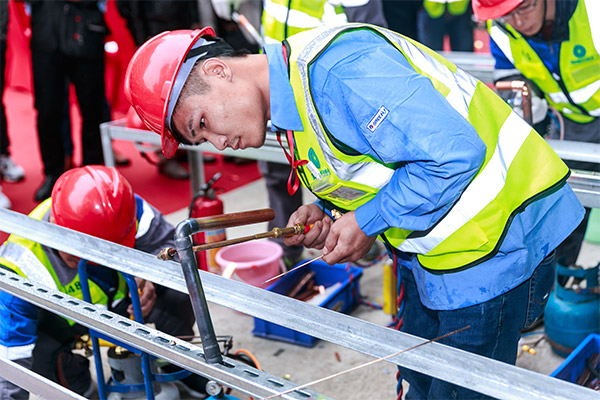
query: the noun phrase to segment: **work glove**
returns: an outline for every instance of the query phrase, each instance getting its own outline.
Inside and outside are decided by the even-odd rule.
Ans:
[[[228,21],[232,20],[232,12],[237,11],[239,7],[243,0],[211,0],[213,8],[218,17]]]

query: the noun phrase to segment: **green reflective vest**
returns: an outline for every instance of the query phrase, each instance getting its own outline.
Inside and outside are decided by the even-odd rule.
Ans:
[[[430,79],[434,86],[447,100],[452,107],[472,124],[487,148],[484,162],[480,170],[448,213],[430,231],[414,233],[397,227],[388,229],[381,238],[402,251],[416,254],[424,268],[438,273],[467,268],[493,257],[497,251],[514,215],[541,196],[563,185],[569,174],[568,168],[541,137],[489,88],[433,51],[406,37],[379,27],[363,24],[349,24],[344,26],[319,28],[289,38],[284,44],[288,45],[290,80],[305,131],[294,133],[296,159],[309,161],[298,169],[300,180],[318,197],[329,202],[341,210],[354,210],[372,199],[391,178],[396,167],[364,155],[351,156],[337,145],[324,126],[311,98],[309,65],[340,35],[352,30],[365,29],[383,37],[407,58],[416,71]]]
[[[449,14],[456,16],[464,14],[467,10],[467,7],[470,6],[470,0],[423,0],[423,6],[426,11],[430,17],[436,19],[441,17],[444,13],[447,8]]]
[[[0,263],[24,278],[30,279],[38,283],[67,294],[83,301],[83,295],[78,273],[72,281],[64,285],[60,281],[41,244],[12,234],[0,248]],[[107,294],[97,285],[93,281],[88,280],[89,287],[92,303],[97,304],[107,305],[109,299]],[[51,199],[47,199],[39,205],[29,214],[30,219],[41,220],[51,208]],[[126,282],[122,276],[118,273],[119,283],[117,292],[112,299],[117,300],[123,298],[127,292]],[[67,319],[72,326],[75,322]]]
[[[600,116],[600,29],[597,18],[600,14],[600,0],[580,0],[569,22],[569,39],[561,43],[559,59],[560,75],[551,73],[537,54],[527,42],[524,37],[508,24],[502,25],[495,21],[488,21],[488,32],[503,53],[523,75],[535,83],[544,93],[548,103],[566,117],[578,123],[587,123]]]
[[[264,3],[262,21],[262,33],[266,43],[271,43],[280,42],[288,37],[303,31],[327,24],[338,24],[348,22],[342,6],[338,5],[330,0],[265,0]]]

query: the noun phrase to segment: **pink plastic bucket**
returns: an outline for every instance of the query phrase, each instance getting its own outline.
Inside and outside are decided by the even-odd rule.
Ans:
[[[216,253],[216,261],[223,272],[230,263],[235,263],[235,269],[234,274],[241,280],[251,285],[263,288],[269,286],[272,282],[263,285],[263,282],[279,274],[282,269],[282,257],[283,251],[280,245],[272,241],[264,240],[242,243],[223,248]]]

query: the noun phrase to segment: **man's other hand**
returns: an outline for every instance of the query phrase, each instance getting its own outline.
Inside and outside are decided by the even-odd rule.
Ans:
[[[137,277],[135,277],[136,282],[138,286],[138,291],[143,318],[147,316],[153,308],[156,301],[156,295],[155,288],[153,283],[142,279]],[[127,310],[130,315],[134,315],[133,307],[134,306],[130,305]]]
[[[369,250],[375,241],[377,237],[368,237],[359,227],[355,217],[355,212],[351,211],[346,213],[340,218],[333,223],[325,240],[323,251],[323,261],[331,265],[338,263],[350,262],[355,261],[363,257]]]

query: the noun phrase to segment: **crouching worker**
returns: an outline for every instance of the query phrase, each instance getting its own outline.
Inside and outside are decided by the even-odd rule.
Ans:
[[[102,166],[87,166],[66,171],[56,182],[51,196],[32,211],[29,217],[52,223],[156,255],[164,246],[173,247],[174,229],[164,218],[162,214],[140,197],[134,194],[129,183],[116,169]],[[75,338],[87,332],[87,328],[31,304],[0,290],[0,355],[11,360],[86,397],[96,389],[90,375],[88,358],[71,352]],[[24,277],[35,278],[37,282],[56,289],[79,299],[83,299],[78,273],[78,258],[12,234],[0,248],[0,266]],[[157,329],[174,336],[193,335],[194,316],[188,295],[136,278],[141,291],[140,302],[145,321],[154,323]],[[124,277],[115,270],[92,264],[88,268],[88,281],[93,303],[106,305],[110,311],[126,316],[134,314]],[[0,379],[0,399],[28,399],[28,393],[10,382]],[[191,374],[183,383],[191,387],[203,388],[200,377]]]

